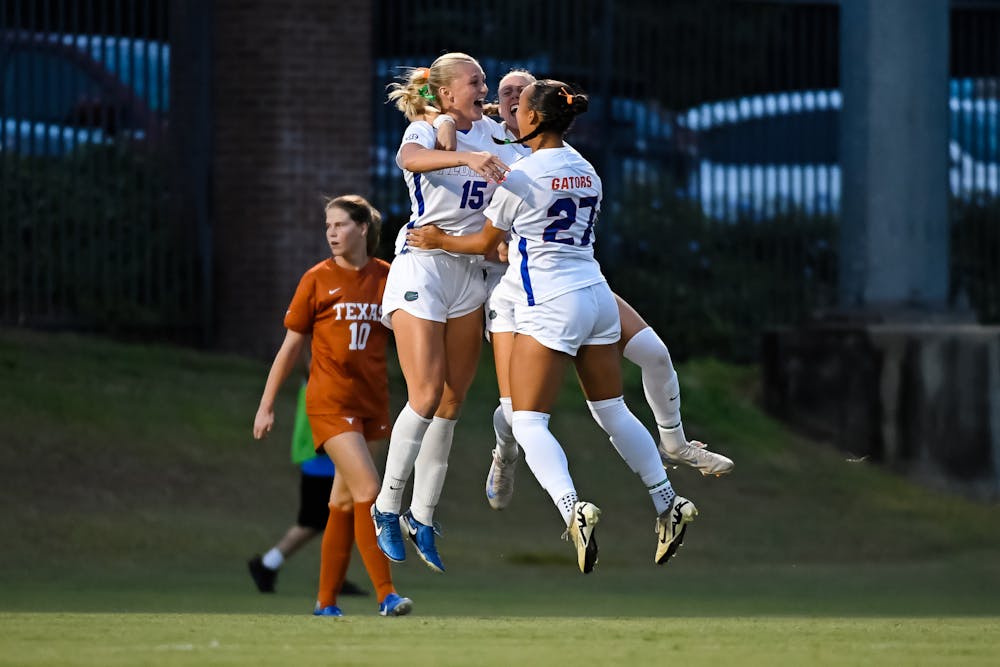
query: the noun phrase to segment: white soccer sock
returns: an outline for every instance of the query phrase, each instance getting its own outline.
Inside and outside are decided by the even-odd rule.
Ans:
[[[679,427],[681,422],[680,407],[680,393],[679,382],[667,347],[651,327],[647,327],[632,337],[626,345],[623,354],[625,358],[640,366],[645,396],[659,427],[667,429]]]
[[[280,550],[276,547],[272,547],[262,558],[262,564],[267,568],[271,570],[278,570],[284,562],[284,556]]]
[[[568,462],[562,447],[548,429],[549,414],[530,411],[514,411],[512,417],[512,426],[514,435],[524,452],[526,462],[539,483],[546,490],[562,516],[564,512],[560,501],[570,493],[575,494],[575,488],[568,469]],[[568,513],[563,519],[568,521]]]
[[[494,412],[493,421],[497,447],[501,458],[505,461],[510,461],[518,457],[518,448],[510,421],[512,414],[510,397],[500,397],[500,403]]]
[[[556,503],[557,508],[561,513],[566,524],[568,526],[572,518],[573,509],[578,500],[577,492],[573,491],[560,498]]]
[[[422,439],[432,421],[417,414],[407,403],[400,412],[392,428],[384,475],[380,492],[375,502],[376,509],[381,512],[400,513],[403,493],[421,446]]]
[[[595,402],[586,402],[597,424],[608,434],[614,447],[633,472],[637,473],[648,488],[661,483],[665,477],[664,469],[655,443],[647,430],[629,410],[622,396]]]
[[[413,491],[410,509],[415,519],[426,525],[433,525],[433,517],[446,477],[449,456],[457,420],[434,417],[425,433],[415,462]]]
[[[660,437],[660,441],[668,452],[673,453],[679,452],[681,448],[687,445],[686,435],[684,434],[683,425],[679,422],[675,427],[667,428],[657,425],[657,429]]]
[[[654,504],[655,510],[658,516],[667,510],[676,494],[670,482],[664,473],[664,478],[660,483],[648,488],[649,493]]]
[[[512,398],[509,396],[500,396],[499,401],[500,407],[502,408],[504,417],[508,424],[513,424],[513,417]]]

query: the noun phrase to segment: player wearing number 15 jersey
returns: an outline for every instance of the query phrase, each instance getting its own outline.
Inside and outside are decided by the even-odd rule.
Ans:
[[[390,271],[383,300],[383,322],[393,327],[400,364],[407,386],[407,402],[394,421],[383,481],[373,514],[381,550],[393,561],[405,560],[404,531],[413,543],[421,559],[435,572],[446,571],[437,549],[434,514],[443,488],[456,421],[478,364],[482,333],[481,307],[486,297],[480,255],[409,251],[403,233]],[[407,227],[414,228],[433,223],[458,235],[468,235],[482,227],[484,208],[509,167],[499,154],[510,147],[497,146],[493,139],[505,136],[497,123],[483,117],[483,101],[488,91],[485,74],[477,61],[465,53],[445,53],[426,68],[414,68],[390,87],[389,98],[411,122],[404,134],[396,159],[410,192],[413,213]],[[437,150],[434,127],[425,120],[433,109],[454,123],[459,136],[457,151]],[[413,490],[409,509],[403,512],[403,494],[412,474]]]

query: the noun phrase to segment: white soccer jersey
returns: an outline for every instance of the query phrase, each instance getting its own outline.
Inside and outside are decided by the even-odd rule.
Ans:
[[[408,187],[411,203],[410,221],[397,237],[396,254],[405,248],[405,229],[431,224],[436,225],[449,234],[459,236],[475,233],[481,229],[485,219],[483,213],[498,184],[485,179],[466,166],[460,166],[428,172],[416,173],[403,169],[404,179]],[[495,120],[485,117],[474,122],[470,130],[457,132],[457,151],[486,151],[497,155],[509,166],[519,157],[510,146],[497,145],[492,138],[505,139],[505,132]],[[406,128],[400,148],[405,144],[414,143],[433,150],[436,142],[436,131],[427,121],[414,121]],[[406,248],[407,252],[440,253],[442,250],[422,250]],[[395,159],[401,170],[399,151]]]
[[[600,207],[602,184],[591,164],[570,146],[538,150],[515,164],[502,185],[496,192],[485,214],[495,227],[512,232],[509,254],[509,267],[503,278],[508,293],[519,303],[534,305],[574,290],[605,281],[593,252],[594,227]]]

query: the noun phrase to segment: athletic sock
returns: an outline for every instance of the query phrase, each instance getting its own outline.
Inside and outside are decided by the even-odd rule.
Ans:
[[[648,403],[659,426],[665,428],[674,428],[679,426],[681,421],[680,408],[680,394],[679,381],[667,347],[651,327],[647,327],[632,337],[626,345],[623,354],[625,358],[640,366],[644,391]]]
[[[669,509],[671,503],[676,494],[669,480],[664,476],[663,481],[648,488],[649,493],[653,502],[656,513],[659,515]]]
[[[426,525],[433,525],[434,512],[440,497],[447,473],[449,456],[457,420],[434,417],[425,433],[415,462],[413,491],[411,503],[411,512],[416,520]]]
[[[568,469],[568,462],[562,447],[548,429],[550,414],[530,411],[514,411],[512,417],[513,434],[524,451],[525,460],[535,477],[548,494],[564,519],[569,519],[560,503],[568,495],[577,493]]]
[[[402,497],[420,449],[422,438],[433,420],[418,415],[407,403],[401,411],[393,425],[381,489],[375,504],[379,511],[399,514],[402,503]]]
[[[355,511],[345,512],[330,503],[330,514],[322,537],[319,588],[317,599],[320,607],[335,605],[348,568],[354,537]],[[374,529],[369,515],[365,522]]]
[[[354,539],[369,577],[375,589],[377,600],[382,601],[388,593],[396,592],[392,580],[389,561],[377,545],[374,525],[370,517],[372,503],[368,502],[354,503]]]
[[[563,516],[564,523],[568,526],[572,519],[572,514],[574,506],[579,500],[576,492],[572,491],[559,499],[556,503],[557,508]]]
[[[639,475],[646,487],[650,488],[662,482],[665,476],[664,469],[655,443],[647,430],[629,410],[622,396],[611,399],[587,403],[596,422],[608,434],[615,449],[633,472]]]
[[[284,562],[284,556],[280,550],[276,547],[272,547],[262,558],[262,564],[267,568],[271,570],[278,570]]]
[[[686,436],[684,432],[682,423],[678,423],[675,427],[667,428],[658,425],[657,428],[659,434],[660,440],[667,452],[672,453],[678,453],[687,443]]]
[[[501,459],[507,462],[511,461],[517,458],[519,451],[509,419],[508,413],[512,414],[510,407],[510,397],[500,397],[500,403],[494,412],[493,418],[493,422],[496,439],[496,447]],[[504,403],[505,399],[507,404],[506,409]]]

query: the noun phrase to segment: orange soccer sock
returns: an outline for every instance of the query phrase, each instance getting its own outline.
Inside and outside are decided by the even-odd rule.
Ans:
[[[336,604],[337,597],[345,579],[354,539],[355,512],[343,512],[331,504],[329,516],[322,540],[318,601],[320,608]],[[369,517],[368,524],[372,523]]]
[[[395,592],[391,576],[389,561],[377,545],[374,525],[371,519],[371,510],[372,502],[354,503],[354,535],[357,546],[371,581],[375,588],[378,601],[382,601],[388,593]]]

